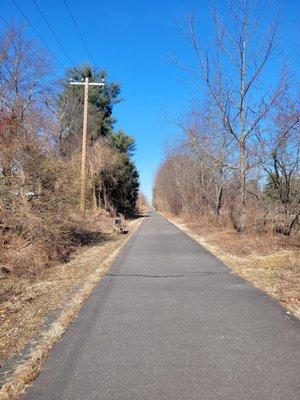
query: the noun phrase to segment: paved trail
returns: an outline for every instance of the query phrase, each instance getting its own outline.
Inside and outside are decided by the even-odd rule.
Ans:
[[[158,400],[162,399],[179,400],[191,399],[210,400],[295,400],[300,398],[299,383],[300,362],[299,358],[300,324],[267,296],[231,272],[226,266],[161,216],[151,212],[136,234],[132,237],[107,276],[100,283],[84,306],[79,316],[55,347],[41,374],[24,396],[23,400]]]

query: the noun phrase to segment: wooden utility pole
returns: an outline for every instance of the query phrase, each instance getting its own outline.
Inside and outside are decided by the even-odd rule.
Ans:
[[[80,211],[83,218],[85,216],[86,202],[86,172],[87,150],[87,131],[88,109],[88,94],[89,86],[104,86],[104,83],[89,82],[89,77],[85,77],[85,82],[70,82],[71,85],[84,85],[84,104],[83,125],[82,148],[81,172],[81,181],[80,204]]]

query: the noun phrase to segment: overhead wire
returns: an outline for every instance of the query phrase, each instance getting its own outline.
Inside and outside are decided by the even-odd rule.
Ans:
[[[59,45],[72,66],[74,67],[74,63],[62,43],[59,39],[57,35],[49,22],[47,18],[42,11],[35,0],[32,0],[39,13],[43,19],[49,29],[56,41]]]
[[[36,29],[32,23],[23,11],[15,0],[11,0],[12,2],[15,6],[26,21],[34,32],[38,38],[43,44],[62,68],[65,70],[65,66],[64,66],[56,55],[47,44]],[[10,26],[10,24],[6,22],[4,18],[2,17],[1,17],[4,22],[7,23],[8,26]]]
[[[95,68],[96,70],[96,63],[94,58],[88,46],[86,41],[83,36],[75,19],[68,4],[66,0],[63,0],[63,1],[71,19],[79,35],[84,46],[88,53]]]

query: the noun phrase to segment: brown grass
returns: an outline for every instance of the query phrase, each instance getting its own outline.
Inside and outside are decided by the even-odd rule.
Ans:
[[[118,252],[142,221],[142,219],[132,221],[129,225],[130,234],[126,236],[110,233],[102,243],[93,245],[77,254],[69,263],[57,266],[45,271],[43,275],[33,279],[13,276],[1,279],[1,291],[2,299],[0,313],[1,317],[0,330],[0,349],[2,362],[24,347],[36,334],[42,332],[28,359],[23,362],[17,367],[9,380],[0,390],[0,400],[16,399],[24,390],[27,384],[37,376],[50,349],[78,313],[84,301],[88,297],[99,280],[104,276]],[[49,328],[43,331],[44,319],[48,314],[57,309],[61,310],[59,317],[53,322]]]
[[[292,313],[300,318],[300,239],[299,235],[289,237],[281,235],[263,234],[259,235],[252,232],[248,234],[240,234],[232,229],[192,220],[188,217],[174,217],[167,214],[167,218],[186,233],[205,247],[224,262],[238,274],[277,300]]]

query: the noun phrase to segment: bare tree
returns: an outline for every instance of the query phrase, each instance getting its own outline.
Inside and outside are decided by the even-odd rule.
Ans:
[[[266,2],[255,2],[247,0],[239,0],[231,4],[227,17],[222,17],[215,8],[211,11],[215,29],[215,40],[211,47],[203,47],[197,33],[195,18],[193,13],[189,15],[188,22],[187,34],[197,59],[197,68],[189,68],[182,66],[205,84],[211,104],[217,112],[226,138],[229,134],[234,141],[236,149],[234,153],[236,160],[232,160],[232,169],[239,171],[239,187],[240,199],[239,203],[240,215],[239,230],[245,230],[247,183],[247,176],[252,167],[251,158],[251,147],[255,145],[255,130],[264,123],[275,103],[276,98],[284,91],[284,82],[279,81],[275,88],[266,88],[262,81],[267,71],[267,67],[276,50],[276,39],[278,27],[278,19],[274,16],[267,15],[271,9]]]
[[[292,96],[287,90],[281,97],[277,99],[273,117],[265,128],[257,131],[257,135],[260,145],[260,162],[263,169],[267,175],[267,183],[266,185],[268,197],[279,206],[279,210],[283,216],[283,221],[277,221],[276,230],[282,233],[289,235],[298,222],[300,213],[300,119],[299,96]]]
[[[213,212],[218,216],[221,210],[226,182],[231,175],[232,141],[231,135],[225,134],[218,120],[218,116],[208,103],[202,110],[193,109],[191,113],[185,118],[177,123],[184,133],[183,146],[184,150],[188,153],[193,165],[192,170],[187,180],[193,180],[196,189],[202,193],[202,199],[205,200]]]
[[[0,46],[0,108],[3,113],[7,113],[13,118],[23,122],[27,112],[31,112],[38,102],[44,95],[47,90],[44,79],[50,74],[50,68],[45,55],[41,52],[37,53],[35,48],[30,41],[24,40],[23,28],[17,27],[8,29],[5,35],[1,37]]]
[[[50,68],[43,53],[38,53],[30,41],[25,40],[22,28],[9,28],[6,33],[0,37],[0,93],[1,135],[0,139],[1,143],[1,149],[0,160],[2,171],[7,184],[11,181],[11,175],[13,168],[20,168],[16,159],[17,152],[16,149],[24,149],[38,129],[40,134],[42,134],[41,121],[46,125],[46,121],[43,108],[43,100],[48,90],[48,88],[44,81],[50,72]]]

